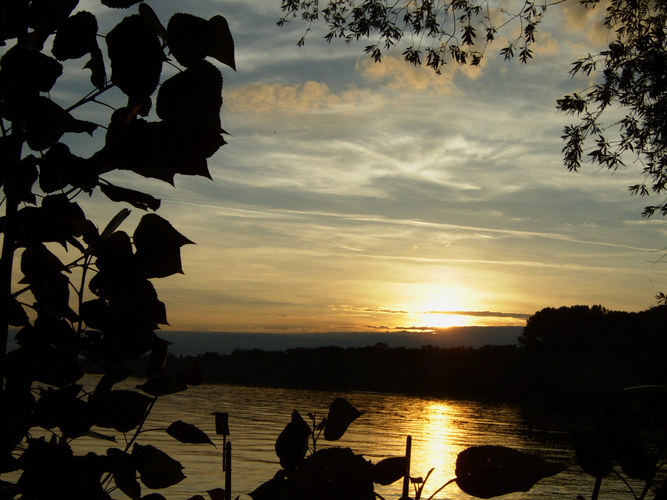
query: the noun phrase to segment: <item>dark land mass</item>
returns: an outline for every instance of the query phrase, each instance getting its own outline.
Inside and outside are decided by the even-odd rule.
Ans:
[[[352,347],[365,347],[383,343],[390,347],[418,348],[424,345],[431,345],[439,347],[480,347],[486,345],[508,345],[517,343],[523,327],[518,326],[485,327],[476,326],[439,329],[437,333],[408,331],[382,332],[326,332],[289,334],[281,333],[200,332],[194,331],[165,331],[158,335],[174,344],[170,348],[170,353],[178,355],[194,355],[207,353],[230,354],[236,350],[260,349],[266,351],[281,351],[297,348],[315,348],[333,346],[345,348]]]
[[[599,306],[575,306],[543,309],[529,319],[516,344],[475,347],[443,347],[426,344],[418,347],[392,347],[385,342],[363,347],[324,346],[291,348],[284,350],[237,349],[228,354],[210,352],[196,355],[170,355],[166,362],[164,373],[180,374],[197,364],[206,383],[218,383],[341,391],[358,390],[449,397],[479,397],[512,400],[594,402],[617,393],[621,388],[651,384],[667,384],[667,306],[660,306],[638,313],[609,311]],[[143,375],[143,365],[128,366],[133,375]]]

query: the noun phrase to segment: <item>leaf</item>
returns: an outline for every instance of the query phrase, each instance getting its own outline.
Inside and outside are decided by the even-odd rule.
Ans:
[[[112,72],[111,81],[115,84],[131,99],[139,101],[151,95],[158,86],[164,57],[158,37],[148,23],[138,15],[133,15],[126,18],[113,28],[106,38],[108,51]]]
[[[466,493],[479,498],[490,498],[513,492],[524,491],[529,491],[536,482],[544,478],[557,474],[565,469],[565,466],[548,462],[536,457],[508,448],[500,446],[476,446],[467,449],[458,454],[456,465],[456,482],[460,489]]]
[[[378,484],[385,485],[391,484],[405,476],[407,463],[407,459],[404,455],[400,457],[390,457],[382,460],[373,466],[373,482]]]
[[[212,33],[206,20],[202,18],[186,13],[176,13],[170,19],[167,26],[167,37],[171,53],[182,66],[191,66],[204,59],[207,55],[212,42]]]
[[[187,389],[187,386],[180,378],[172,376],[164,376],[160,377],[154,377],[148,380],[145,383],[135,386],[144,392],[153,396],[162,396],[181,392]]]
[[[225,500],[225,490],[221,488],[213,488],[215,489],[207,490],[206,492],[209,496],[211,500]]]
[[[24,277],[19,281],[20,283],[35,284],[61,272],[67,270],[64,264],[42,244],[36,244],[26,248],[21,256],[21,262],[20,267]]]
[[[142,0],[102,0],[102,4],[108,7],[113,8],[125,9],[140,2]]]
[[[111,464],[111,471],[114,477],[115,484],[124,494],[133,499],[139,499],[141,496],[141,487],[139,483],[136,479],[136,470],[134,460],[131,455],[116,448],[108,448],[107,455]]]
[[[234,48],[234,43],[231,32],[226,19],[220,15],[216,15],[209,20],[209,25],[213,35],[213,39],[208,55],[216,59],[220,62],[236,70]]]
[[[202,444],[204,443],[214,445],[214,444],[206,434],[200,429],[192,424],[186,423],[180,420],[178,420],[169,425],[166,431],[170,436],[183,443]]]
[[[89,429],[88,431],[87,431],[82,435],[96,439],[112,442],[116,443],[116,437],[112,435],[109,435],[97,432]]]
[[[182,472],[183,466],[177,461],[168,456],[167,454],[151,445],[140,445],[135,442],[132,452],[132,456],[135,461],[137,470],[139,471],[141,480],[146,487],[153,489],[159,489],[168,487],[178,483],[186,477]]]
[[[167,34],[166,30],[163,26],[158,17],[152,8],[146,3],[141,2],[138,7],[139,14],[152,28],[159,37],[166,43],[167,38]]]
[[[290,421],[279,435],[275,444],[275,450],[281,465],[285,470],[289,471],[295,468],[303,459],[306,453],[308,446],[308,439],[310,435],[310,428],[300,415],[298,411],[294,410]]]
[[[57,142],[65,132],[73,132],[78,133],[85,132],[92,136],[93,131],[98,127],[94,123],[75,119],[65,110],[47,97],[40,96],[32,100],[26,111],[25,116],[26,141],[32,150],[39,151],[47,149]]]
[[[336,398],[330,406],[324,431],[324,438],[332,442],[341,438],[351,423],[364,413],[352,406],[345,398]]]
[[[601,478],[611,473],[613,469],[611,454],[608,443],[599,432],[580,430],[576,430],[572,432],[572,438],[577,462],[584,472],[596,478]]]
[[[110,236],[114,232],[115,232],[125,219],[131,214],[131,210],[124,208],[117,213],[107,225],[101,234],[101,238],[106,238]]]
[[[136,250],[136,257],[142,273],[146,278],[165,277],[177,273],[183,273],[180,255],[180,246],[193,243],[175,230],[169,222],[156,214],[148,214],[143,216],[133,235],[133,239]]]
[[[29,324],[29,318],[27,314],[20,303],[17,299],[12,297],[9,304],[8,313],[9,313],[8,322],[9,325],[18,327],[21,326],[25,326]]]
[[[81,57],[97,48],[97,43],[96,38],[98,27],[96,18],[92,13],[85,11],[80,11],[75,14],[68,17],[60,26],[57,31],[53,42],[52,53],[58,60],[76,59]]]
[[[137,208],[144,210],[151,210],[156,211],[160,206],[160,200],[148,194],[144,193],[138,191],[109,184],[100,184],[100,190],[111,200],[117,202],[126,202]]]
[[[123,390],[113,390],[108,392],[104,392],[98,395],[98,390],[90,396],[88,402],[92,417],[95,425],[106,428],[113,428],[120,432],[128,432],[138,426],[143,420],[152,399],[142,394],[135,391]]]
[[[103,55],[98,46],[90,52],[91,57],[89,61],[85,64],[84,69],[89,69],[91,72],[90,81],[97,89],[101,89],[105,86],[107,78]]]
[[[94,162],[77,156],[71,153],[69,147],[62,143],[58,142],[49,148],[39,161],[40,170],[39,175],[39,185],[44,192],[49,193],[62,190],[68,185],[79,188],[90,194],[98,182],[98,171]]]
[[[12,97],[21,101],[35,95],[39,92],[49,92],[63,72],[63,67],[57,60],[40,52],[34,51],[22,51],[16,45],[5,53],[0,62],[0,89],[5,101]],[[16,112],[25,102],[8,102],[9,109],[2,110],[5,117],[9,119],[14,118],[5,114],[12,111]]]

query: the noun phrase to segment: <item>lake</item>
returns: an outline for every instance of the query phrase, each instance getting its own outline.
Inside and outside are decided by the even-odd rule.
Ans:
[[[360,392],[343,393],[222,385],[201,385],[180,393],[159,398],[147,423],[146,429],[164,428],[177,419],[193,424],[207,433],[216,444],[180,444],[160,429],[143,433],[138,442],[154,445],[182,463],[187,479],[161,493],[171,500],[185,500],[196,494],[207,496],[204,491],[225,486],[221,466],[222,437],[215,435],[214,411],[229,412],[230,441],[233,447],[232,470],[232,498],[249,492],[273,476],[280,467],[274,449],[275,440],[296,409],[305,417],[311,411],[319,418],[326,416],[329,405],[335,397],[343,396],[363,413],[337,443],[318,440],[318,448],[334,445],[349,447],[374,463],[386,457],[404,455],[406,436],[412,436],[411,475],[425,477],[430,468],[435,468],[424,489],[425,498],[454,476],[457,453],[470,446],[487,444],[507,446],[571,466],[559,475],[542,480],[529,492],[502,496],[505,500],[566,498],[572,500],[579,494],[589,499],[595,480],[583,474],[576,465],[567,430],[574,417],[566,412],[525,411],[518,405],[490,401],[435,399],[401,395]],[[628,491],[619,480],[604,480],[600,498],[628,498]],[[376,486],[376,491],[386,499],[396,500],[401,496],[402,481],[389,486]],[[437,495],[438,499],[472,499],[453,483]],[[77,439],[82,447],[103,454],[110,443],[90,438]],[[92,388],[97,378],[88,374],[83,381]],[[140,382],[131,380],[124,383],[126,387]],[[151,491],[143,488],[144,495]]]

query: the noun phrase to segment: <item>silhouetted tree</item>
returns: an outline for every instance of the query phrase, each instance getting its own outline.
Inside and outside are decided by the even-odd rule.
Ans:
[[[560,99],[557,105],[559,110],[580,117],[579,123],[565,127],[563,138],[566,142],[563,152],[565,165],[570,170],[579,170],[584,152],[591,163],[613,170],[628,164],[641,166],[642,180],[629,188],[633,193],[642,196],[663,194],[667,188],[667,135],[664,130],[667,119],[667,2],[663,0],[611,0],[600,5],[599,0],[565,0],[590,9],[606,8],[604,20],[610,41],[608,49],[588,55],[573,64],[571,75],[582,73],[596,82],[589,87]],[[307,32],[315,22],[326,24],[325,40],[342,39],[349,43],[354,40],[373,40],[363,50],[378,62],[384,52],[395,47],[401,50],[404,60],[418,65],[423,64],[438,72],[450,59],[459,64],[478,65],[490,44],[498,37],[506,37],[499,53],[506,59],[517,57],[524,63],[532,58],[539,26],[548,11],[567,2],[561,0],[519,1],[500,7],[487,0],[430,0],[390,3],[380,0],[282,0],[282,24],[299,17],[307,24]],[[658,199],[657,203],[647,206],[643,213],[647,217],[656,212],[667,216],[667,201]],[[619,111],[626,116],[619,120]],[[298,43],[304,44],[303,36]]]
[[[207,159],[225,143],[220,121],[222,74],[206,57],[234,68],[234,46],[226,20],[220,15],[207,20],[184,13],[173,14],[165,29],[154,11],[145,3],[138,4],[138,12],[125,16],[106,34],[99,33],[96,15],[76,8],[77,0],[16,0],[0,2],[0,176],[5,214],[0,221],[3,238],[0,260],[0,362],[0,473],[17,471],[17,483],[2,483],[1,498],[46,499],[106,499],[114,487],[133,499],[142,496],[137,474],[147,488],[164,488],[182,480],[181,465],[153,446],[136,443],[139,431],[157,398],[201,382],[196,369],[170,376],[162,374],[168,343],[154,334],[159,325],[167,324],[166,310],[150,280],[182,272],[180,247],[191,242],[155,212],[144,215],[131,236],[119,229],[131,211],[125,207],[100,229],[75,202],[76,196],[98,190],[109,199],[143,210],[157,211],[161,201],[151,195],[111,183],[111,174],[124,170],[172,184],[175,174],[209,177]],[[92,425],[127,435],[123,448],[110,448],[106,455],[74,455],[68,442],[90,432]],[[57,102],[55,90],[66,60],[84,61],[80,85],[89,80],[90,92],[74,102]],[[123,364],[150,352],[146,373],[150,378],[136,391],[118,390],[113,387],[127,375]],[[64,133],[96,135],[103,128],[103,147],[87,159],[76,155],[63,140]],[[97,363],[104,374],[93,392],[82,391],[80,356]],[[75,117],[88,105],[113,110],[106,126]],[[201,442],[198,430],[182,425],[167,430],[174,438],[186,442]],[[126,9],[140,2],[136,0],[101,0],[107,8]],[[15,338],[19,348],[7,353],[8,325],[21,328]],[[171,76],[162,69],[168,53],[178,71]],[[117,89],[117,103],[101,102],[111,88]],[[32,427],[47,429],[47,437],[34,437]],[[20,267],[14,273],[15,256]]]

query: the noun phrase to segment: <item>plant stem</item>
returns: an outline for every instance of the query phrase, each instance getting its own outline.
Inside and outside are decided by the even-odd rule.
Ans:
[[[438,493],[447,486],[452,483],[456,481],[456,478],[452,478],[454,479],[449,480],[433,493],[427,500],[432,500],[435,496]]]
[[[592,495],[591,500],[597,500],[600,490],[602,481],[602,477],[597,477],[596,480],[593,491]]]

